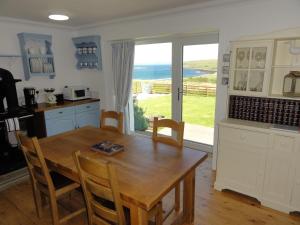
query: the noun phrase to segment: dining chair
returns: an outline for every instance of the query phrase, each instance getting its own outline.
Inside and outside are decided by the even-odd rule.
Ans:
[[[100,127],[103,129],[120,133],[123,133],[123,114],[122,112],[108,111],[102,110],[101,113],[101,117],[100,122],[101,120]],[[116,121],[117,122],[117,126],[107,125],[106,122],[107,119],[112,119]]]
[[[103,160],[95,160],[81,155],[80,151],[74,152],[74,158],[80,179],[86,202],[89,225],[99,224],[100,225],[108,225],[112,223],[114,224],[123,225],[130,224],[128,214],[128,209],[124,207],[124,202],[122,201],[119,189],[118,179],[115,166],[111,162]],[[162,225],[162,205],[161,202],[148,214],[155,216],[155,225]]]
[[[153,130],[152,137],[153,141],[167,144],[175,146],[182,149],[183,145],[184,127],[184,122],[176,122],[175,120],[169,119],[160,119],[160,120],[156,117],[154,117],[153,126]],[[170,215],[173,210],[175,210],[175,212],[179,212],[180,210],[180,183],[178,183],[175,187],[175,202],[174,207],[169,211],[171,212],[166,213],[165,219]],[[171,128],[172,132],[176,132],[176,138],[170,137],[172,136],[160,135],[158,133],[158,129],[160,128]]]
[[[77,216],[86,211],[85,206],[59,219],[59,214],[57,200],[64,195],[80,187],[80,185],[57,173],[52,171],[50,172],[47,165],[40,146],[37,138],[35,137],[30,138],[25,135],[18,132],[17,137],[26,160],[29,172],[33,190],[34,200],[36,207],[37,214],[39,218],[42,216],[42,205],[45,204],[46,197],[49,199],[51,210],[53,225],[59,225]]]

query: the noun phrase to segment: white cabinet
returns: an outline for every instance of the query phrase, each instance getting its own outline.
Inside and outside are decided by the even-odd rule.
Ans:
[[[292,189],[291,200],[290,198],[290,203],[292,207],[292,211],[300,211],[300,141],[298,140],[297,140],[295,148],[295,156],[293,159],[294,168],[294,172],[295,176]]]
[[[296,133],[285,131],[281,131],[270,129],[270,125],[267,124],[259,125],[259,123],[230,119],[219,124],[219,143],[218,148],[217,171],[215,186],[217,190],[229,189],[258,199],[263,205],[285,212],[296,211],[300,209],[300,135]]]
[[[221,186],[243,193],[246,193],[250,196],[257,198],[261,196],[263,184],[264,168],[265,163],[266,151],[268,144],[268,134],[261,132],[256,132],[244,130],[242,132],[238,129],[221,126],[219,130],[219,145],[218,158],[217,183],[222,184]]]
[[[271,67],[272,63],[274,40],[266,40],[264,41],[247,41],[233,42],[231,49],[232,53],[231,57],[230,76],[230,93],[238,95],[259,96],[267,96],[268,94],[271,74]]]
[[[289,207],[293,177],[292,162],[294,153],[295,139],[296,138],[282,135],[274,134],[275,135],[270,135],[271,139],[271,145],[268,151],[267,159],[266,164],[265,177],[263,194],[263,198],[262,200],[264,205],[271,206],[279,210],[285,211],[284,209]]]

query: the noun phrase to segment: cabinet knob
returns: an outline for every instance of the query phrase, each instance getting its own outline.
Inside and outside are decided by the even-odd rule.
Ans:
[[[60,111],[59,113],[62,114],[64,113]]]
[[[90,108],[90,106],[86,106],[86,108]]]

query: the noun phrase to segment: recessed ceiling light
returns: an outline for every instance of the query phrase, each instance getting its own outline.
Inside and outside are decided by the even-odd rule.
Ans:
[[[52,14],[48,16],[49,19],[59,21],[64,21],[69,20],[69,17],[65,15],[59,14]]]

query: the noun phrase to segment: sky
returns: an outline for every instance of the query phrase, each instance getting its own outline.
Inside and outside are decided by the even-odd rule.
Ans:
[[[142,65],[167,64],[171,64],[172,56],[172,43],[161,43],[157,44],[135,45],[135,54],[134,65]],[[184,61],[206,60],[207,59],[217,59],[218,55],[218,44],[207,44],[205,45],[196,45],[184,46],[184,56],[183,54]]]

